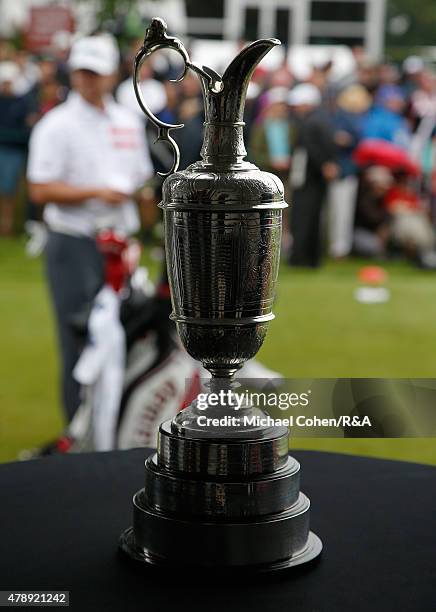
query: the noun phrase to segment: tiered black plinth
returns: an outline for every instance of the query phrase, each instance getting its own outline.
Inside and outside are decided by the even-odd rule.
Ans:
[[[321,552],[322,544],[318,537],[309,530],[309,499],[299,490],[300,464],[288,454],[288,431],[285,427],[261,429],[250,432],[250,437],[201,438],[189,436],[194,432],[177,429],[170,420],[161,425],[157,453],[145,462],[145,488],[135,493],[133,526],[125,531],[121,538],[121,548],[133,558],[153,565],[210,567],[223,569],[244,568],[260,571],[286,568],[304,563],[314,558]]]

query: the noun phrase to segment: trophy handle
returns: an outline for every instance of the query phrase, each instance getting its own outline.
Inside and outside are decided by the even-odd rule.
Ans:
[[[174,154],[173,165],[166,173],[158,173],[161,177],[166,177],[177,171],[180,161],[180,152],[177,144],[170,134],[171,130],[183,128],[185,124],[172,124],[161,121],[150,110],[143,96],[140,86],[139,72],[144,60],[150,57],[153,52],[165,48],[173,49],[181,55],[184,62],[184,68],[181,76],[176,79],[171,79],[171,82],[180,82],[185,76],[189,67],[205,81],[208,88],[214,93],[220,93],[223,88],[222,77],[210,68],[199,66],[191,61],[186,49],[179,39],[167,35],[167,26],[164,20],[160,18],[153,18],[146,32],[143,45],[139,50],[135,58],[133,80],[134,91],[139,105],[143,112],[158,129],[158,135],[155,142],[162,141],[168,142]]]

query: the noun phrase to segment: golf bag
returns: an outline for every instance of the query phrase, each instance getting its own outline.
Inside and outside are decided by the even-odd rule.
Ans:
[[[200,368],[183,349],[178,339],[174,325],[170,319],[171,305],[166,269],[155,285],[150,280],[146,268],[139,266],[140,248],[138,243],[120,236],[110,230],[100,232],[97,241],[105,262],[105,283],[92,304],[72,319],[71,324],[84,346],[73,374],[81,384],[82,400],[77,412],[60,438],[38,450],[25,452],[22,458],[60,453],[132,448],[142,446],[156,446],[158,427],[163,420],[171,418],[192,401],[199,391],[200,379]]]

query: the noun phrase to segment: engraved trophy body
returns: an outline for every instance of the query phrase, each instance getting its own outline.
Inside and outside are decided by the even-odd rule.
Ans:
[[[154,18],[135,61],[134,86],[139,105],[158,128],[158,139],[167,141],[174,150],[174,166],[166,175],[161,206],[164,216],[166,257],[173,307],[172,316],[185,349],[212,374],[208,392],[223,391],[231,396],[235,383],[231,381],[234,373],[259,350],[265,337],[272,311],[280,254],[282,211],[286,206],[281,180],[244,160],[243,118],[246,90],[255,67],[268,51],[280,42],[274,39],[256,41],[241,51],[221,76],[209,68],[193,64],[181,42],[166,34],[166,24],[160,19]],[[290,567],[311,560],[321,552],[321,541],[309,529],[309,501],[299,490],[300,465],[288,453],[288,430],[284,427],[264,427],[249,416],[265,416],[256,406],[246,404],[237,409],[232,402],[200,408],[195,400],[190,406],[160,427],[157,454],[146,461],[145,487],[135,495],[133,527],[126,530],[121,538],[121,548],[135,559],[155,565],[170,566],[182,562],[186,565],[220,568],[247,568],[260,571]],[[186,69],[194,70],[200,78],[205,102],[204,139],[200,161],[178,172],[179,151],[169,132],[184,126],[163,123],[150,112],[138,86],[138,71],[143,60],[160,48],[172,48],[182,55]],[[199,426],[200,415],[209,417],[236,417],[236,426]]]

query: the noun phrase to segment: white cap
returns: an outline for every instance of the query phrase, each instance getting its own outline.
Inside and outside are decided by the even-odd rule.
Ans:
[[[278,103],[283,103],[287,104],[288,102],[289,90],[284,87],[274,87],[267,92],[267,105],[269,106]]]
[[[308,83],[305,83],[298,85],[291,90],[289,94],[288,101],[291,106],[308,105],[314,106],[318,106],[321,102],[321,95],[319,89],[315,85]]]
[[[420,72],[424,69],[424,62],[422,58],[418,56],[409,56],[403,63],[402,67],[404,72],[407,74],[416,74]]]
[[[9,61],[0,62],[0,83],[10,82],[14,83],[19,76],[19,68],[15,62]]]
[[[72,46],[68,63],[71,71],[83,69],[92,71],[102,76],[108,76],[113,74],[118,69],[119,61],[119,51],[116,42],[111,35],[104,34],[94,36],[86,37],[77,40]]]

